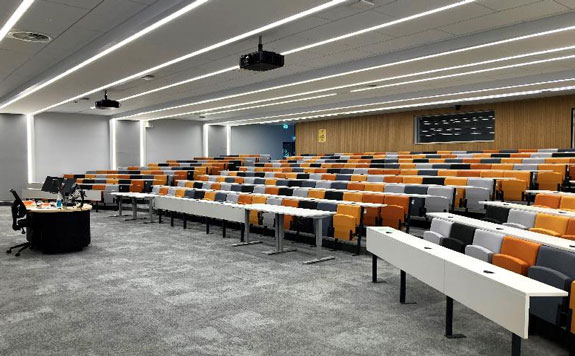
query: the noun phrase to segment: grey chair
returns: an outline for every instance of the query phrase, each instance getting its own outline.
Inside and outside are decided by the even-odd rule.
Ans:
[[[262,213],[262,225],[268,227],[273,227],[274,225],[274,221],[275,217],[273,213]],[[273,205],[280,206],[282,202],[282,198],[273,197],[269,197],[266,202],[267,205]]]
[[[367,182],[382,182],[384,181],[384,177],[380,175],[369,175],[367,178]]]
[[[465,246],[465,254],[475,258],[486,262],[491,263],[493,254],[500,253],[502,243],[505,235],[489,231],[481,230],[476,230],[474,237],[473,244]]]
[[[491,195],[489,189],[480,187],[474,187],[468,186],[466,189],[465,193],[466,209],[476,211],[481,211],[485,210],[484,205],[479,203],[481,201],[486,201],[490,200]]]
[[[333,225],[333,216],[330,216],[323,219],[322,220],[322,235],[324,236],[328,236],[328,232],[329,232]],[[320,201],[317,205],[317,210],[336,212],[337,210],[337,203],[321,202]]]
[[[225,202],[227,197],[227,193],[221,192],[216,192],[215,199],[215,201],[221,202]]]
[[[443,186],[429,186],[427,193],[429,195],[436,196],[440,196],[445,198],[449,200],[449,205],[452,205],[453,203],[455,189],[453,187]]]
[[[335,180],[338,181],[350,181],[351,179],[351,175],[345,174],[336,174],[336,176]]]
[[[405,185],[403,184],[389,183],[391,184],[386,184],[384,188],[384,192],[397,193],[404,193],[405,189]]]
[[[244,179],[244,183],[247,184],[255,184],[255,179],[257,178],[253,177],[245,177]]]
[[[226,198],[226,202],[233,203],[237,203],[239,195],[235,193],[228,193]]]
[[[300,197],[304,197],[304,198],[308,196],[309,190],[310,189],[302,188],[296,188],[295,190],[294,188],[293,196]]]
[[[230,183],[221,183],[220,190],[225,191],[231,191],[232,184]]]
[[[453,222],[435,218],[432,221],[431,226],[429,231],[425,231],[423,236],[424,240],[440,245],[442,240],[450,236],[452,226]]]
[[[468,177],[467,185],[470,186],[480,187],[485,188],[489,190],[490,196],[493,192],[494,186],[494,180],[490,178],[484,178],[470,177],[469,179]]]
[[[517,209],[510,209],[508,219],[503,225],[517,228],[522,229],[529,229],[534,227],[536,216],[537,214],[533,212]]]
[[[256,194],[265,194],[266,185],[255,185],[253,193]]]
[[[242,185],[238,184],[232,184],[231,187],[231,191],[236,192],[241,192],[242,190]]]
[[[331,189],[346,190],[348,185],[348,181],[342,182],[335,181],[331,183]]]
[[[539,251],[536,264],[528,269],[528,277],[552,286],[569,292],[572,281],[575,279],[575,254],[565,251],[542,245]],[[555,297],[557,298],[532,298],[530,308],[530,313],[552,324],[561,326],[567,320],[566,315],[568,308],[568,298]]]
[[[315,187],[319,189],[331,189],[332,183],[331,181],[318,181]]]
[[[311,173],[310,175],[310,179],[313,180],[318,181],[322,180],[322,174],[315,173]]]
[[[426,213],[435,212],[448,212],[450,209],[450,204],[448,199],[444,197],[438,196],[430,196],[425,198],[425,205],[424,205]]]
[[[428,194],[428,188],[430,187],[423,185],[406,185],[404,191],[405,194],[415,194],[424,195]]]

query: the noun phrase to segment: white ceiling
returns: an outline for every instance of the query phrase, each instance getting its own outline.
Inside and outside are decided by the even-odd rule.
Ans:
[[[440,93],[444,94],[575,77],[575,58],[460,76],[466,72],[565,56],[575,56],[575,49],[450,70],[439,69],[575,45],[574,30],[402,64],[275,89],[261,90],[278,86],[414,58],[575,25],[575,0],[478,0],[472,3],[411,21],[288,55],[285,68],[263,73],[237,70],[123,101],[121,109],[111,112],[92,111],[93,102],[103,96],[100,92],[87,95],[91,100],[78,100],[54,107],[49,111],[113,115],[117,118],[152,119],[171,117],[221,123],[269,121],[269,117],[288,119],[313,116],[318,114],[299,114],[321,109],[321,116],[348,112],[343,107],[395,101],[393,105],[371,105],[371,109],[413,104],[424,104],[433,100],[416,98]],[[7,38],[0,43],[0,106],[28,87],[45,81],[166,15],[193,1],[115,0],[38,0],[16,25],[18,29],[43,32],[56,39],[45,45],[26,43]],[[65,101],[175,58],[322,4],[329,0],[211,0],[195,10],[87,66],[4,108],[5,112],[32,113]],[[454,0],[373,0],[375,6],[371,8],[351,6],[351,1],[262,33],[265,49],[281,52],[458,2]],[[257,38],[253,36],[156,71],[152,81],[137,79],[111,87],[108,94],[116,100],[236,65],[240,54],[256,50]],[[505,94],[528,90],[575,85],[575,81],[480,92],[472,96]],[[350,90],[367,87],[349,85],[377,79],[380,89],[356,92]],[[15,0],[4,0],[0,5],[0,14],[6,14],[19,3]],[[216,110],[229,112],[207,116],[198,112],[234,105],[238,107]],[[460,100],[471,95],[445,95],[440,100]],[[435,73],[412,75],[428,70],[439,70]],[[428,79],[424,82],[405,84],[401,82]],[[454,75],[446,79],[431,79],[441,75]],[[0,24],[6,20],[0,15]]]

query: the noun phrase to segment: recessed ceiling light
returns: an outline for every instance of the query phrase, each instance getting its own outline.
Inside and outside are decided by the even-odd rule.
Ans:
[[[141,78],[142,80],[147,81],[151,81],[155,79],[156,77],[154,75],[148,74],[150,75],[146,75]]]
[[[15,30],[8,33],[8,38],[22,41],[27,42],[48,43],[53,39],[48,35],[36,32],[24,31],[19,30]]]
[[[5,38],[8,33],[15,25],[24,14],[34,2],[34,0],[23,0],[8,20],[0,30],[0,42]]]
[[[0,110],[15,102],[30,95],[47,86],[69,75],[86,66],[107,55],[124,46],[149,33],[170,22],[196,8],[210,0],[197,0],[192,3],[152,24],[146,28],[121,41],[92,57],[71,68],[48,80],[40,84],[31,86],[18,94],[13,98],[0,106]],[[31,4],[35,0],[24,0],[17,12],[26,4],[27,5],[20,15],[21,16]],[[101,90],[100,87],[99,89],[89,93],[85,93],[69,100],[68,101],[74,100],[78,98]],[[4,28],[0,32],[0,41],[3,37],[2,32]],[[8,28],[8,25],[12,19],[4,26]],[[8,32],[9,28],[5,31]]]

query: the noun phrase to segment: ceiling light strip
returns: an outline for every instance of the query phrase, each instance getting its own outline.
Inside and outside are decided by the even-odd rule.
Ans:
[[[298,115],[303,115],[330,111],[341,110],[387,104],[401,102],[430,99],[451,96],[472,94],[484,92],[518,88],[538,85],[553,84],[571,81],[575,81],[575,77],[563,79],[522,84],[493,88],[489,88],[467,91],[443,94],[439,94],[427,96],[404,99],[400,99],[388,101],[365,104],[347,106],[325,109],[294,113],[268,116],[256,118],[242,120],[239,122],[263,120]],[[232,124],[239,121],[222,122],[221,124]],[[556,91],[552,89],[544,89],[550,91]],[[280,121],[288,121],[286,120],[277,120]]]
[[[168,23],[193,10],[210,0],[197,0],[192,3],[158,21],[144,29],[100,52],[94,56],[67,70],[41,84],[32,86],[18,94],[18,95],[4,104],[0,105],[0,109],[2,109],[13,103],[22,99],[67,76],[105,56],[128,44]],[[84,94],[74,98],[73,100],[85,96]],[[107,87],[105,87],[94,91],[104,90]]]
[[[254,94],[300,85],[307,84],[323,80],[331,79],[353,74],[389,67],[430,59],[471,51],[524,40],[558,33],[562,32],[575,30],[575,26],[569,26],[563,28],[546,31],[533,34],[525,35],[487,43],[439,53],[398,61],[344,72],[311,79],[299,81],[287,84],[269,87],[267,88],[214,98],[197,102],[148,111],[121,117],[122,118],[136,117],[164,111],[173,110],[185,107],[224,100]],[[363,84],[367,82],[363,82],[358,84],[328,88],[323,91],[330,90]]]
[[[442,7],[396,20],[368,28],[350,33],[345,35],[336,37],[287,51],[282,53],[285,56],[305,50],[352,37],[395,25],[433,14],[448,10],[457,7],[476,1],[477,0],[464,0],[466,1],[461,1],[454,4]],[[157,88],[153,90],[142,92],[119,100],[121,101],[126,101],[135,98],[171,88],[223,73],[234,70],[239,69],[239,66],[235,66],[230,68],[214,72],[204,76],[193,78]]]
[[[15,25],[34,2],[34,0],[23,0],[1,29],[0,30],[0,43],[4,39],[9,32]]]
[[[187,54],[155,66],[146,70],[142,71],[90,91],[42,109],[36,112],[39,113],[48,110],[74,100],[81,97],[92,94],[99,91],[116,86],[135,79],[140,78],[148,74],[208,52],[238,41],[254,36],[269,30],[297,20],[340,4],[348,0],[331,0],[331,1],[280,20],[250,31]],[[1,109],[15,101],[21,98],[14,99],[8,103],[0,106]],[[196,0],[205,2],[210,0]],[[34,92],[39,89],[34,88]]]
[[[413,15],[385,23],[349,33],[341,36],[335,37],[297,48],[283,52],[282,55],[290,55],[305,50],[320,46],[367,33],[396,25],[402,23],[410,21],[430,15],[445,11],[474,2],[476,0],[466,0],[438,8]]]

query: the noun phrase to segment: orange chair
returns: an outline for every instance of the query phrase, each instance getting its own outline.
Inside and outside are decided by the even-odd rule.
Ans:
[[[467,186],[467,184],[468,178],[462,177],[447,177],[443,183],[447,186]],[[463,206],[463,202],[465,201],[465,196],[466,190],[463,188],[456,188],[455,199],[455,207],[459,207]]]
[[[445,177],[457,177],[458,175],[458,170],[441,169],[439,170],[438,171],[438,176]]]
[[[347,190],[351,190],[362,191],[365,189],[365,184],[363,183],[353,182],[349,182],[347,186]]]
[[[529,267],[533,266],[536,262],[537,257],[540,246],[539,244],[508,236],[506,236],[503,241],[500,252],[493,255],[492,262],[495,265],[526,276]]]
[[[343,196],[343,200],[346,201],[362,202],[363,197],[363,193],[348,192],[344,192]]]
[[[402,183],[403,181],[403,177],[401,176],[385,176],[383,179],[385,183]]]
[[[367,176],[365,175],[352,175],[351,177],[351,181],[365,181],[367,180]]]
[[[255,225],[260,225],[260,215],[258,211],[252,210],[250,212],[250,224]],[[252,204],[266,204],[267,201],[267,197],[263,196],[253,196],[252,200]]]
[[[273,186],[267,186],[265,189],[265,194],[274,195],[278,195],[279,193],[279,187]]]
[[[575,240],[575,218],[570,218],[568,222],[567,228],[565,234],[560,237],[570,240]]]
[[[575,196],[562,196],[561,199],[560,207],[558,208],[565,210],[575,210]]]
[[[177,189],[175,193],[175,196],[181,198],[183,198],[185,195],[186,189]]]
[[[136,181],[132,181],[130,185],[130,192],[142,192],[144,189],[144,181],[134,180]]]
[[[423,182],[423,177],[419,176],[404,176],[403,179],[403,183],[406,184],[422,184]]]
[[[383,192],[384,190],[385,185],[382,183],[366,183],[364,189],[366,191],[379,192]]]
[[[246,194],[240,194],[238,197],[238,204],[240,204],[247,205],[252,204],[252,195]]]
[[[271,185],[273,186],[276,185],[277,180],[275,179],[266,179],[264,183],[266,186]]]
[[[528,183],[526,181],[518,179],[507,179],[502,181],[501,186],[502,191],[504,200],[521,201],[523,200],[524,194],[528,187]]]
[[[557,190],[561,187],[563,179],[562,175],[556,172],[538,172],[537,179],[538,189],[545,190],[553,190],[553,191]]]
[[[92,190],[98,190],[102,191],[106,189],[106,185],[92,185]]]
[[[282,202],[282,206],[295,207],[297,208],[299,204],[299,201],[297,200],[283,199]],[[291,224],[293,220],[293,216],[285,215],[284,218],[284,228],[285,230],[289,230],[291,226]]]
[[[216,193],[215,191],[206,191],[204,196],[203,200],[214,201],[215,201],[215,197]]]
[[[369,226],[373,226],[378,225],[381,219],[381,208],[366,207],[364,210],[364,225]],[[384,204],[385,195],[375,194],[364,194],[361,200],[365,203]]]
[[[536,232],[558,237],[562,236],[566,234],[569,218],[565,217],[545,214],[539,213],[541,214],[537,214],[535,221],[535,226],[529,230],[535,232]]]
[[[159,192],[158,190],[158,194],[164,196],[162,195],[167,195],[169,190],[168,187],[160,187]]]
[[[538,194],[537,194],[534,202],[534,206],[544,207],[553,209],[557,209],[560,207],[561,201],[561,197],[560,195]]]
[[[325,195],[325,190],[315,189],[310,189],[308,193],[308,198],[323,199],[324,199]]]
[[[337,239],[352,240],[353,236],[356,232],[360,222],[361,218],[361,207],[353,205],[339,204],[337,208],[336,214],[333,218],[334,236]]]
[[[398,229],[400,229],[405,220],[404,208],[400,206],[394,205],[388,205],[380,209],[381,218],[381,222],[383,226],[389,226]]]

